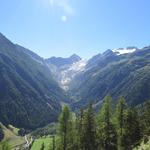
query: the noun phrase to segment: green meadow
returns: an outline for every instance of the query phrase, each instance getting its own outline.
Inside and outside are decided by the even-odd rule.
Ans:
[[[44,150],[49,150],[50,148],[51,143],[52,145],[52,138],[48,137],[41,137],[43,138],[36,139],[33,144],[31,148],[31,150],[40,150],[41,147],[44,142]]]

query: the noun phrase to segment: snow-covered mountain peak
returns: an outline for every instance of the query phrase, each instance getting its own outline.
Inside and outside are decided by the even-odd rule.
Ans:
[[[68,86],[71,80],[79,73],[83,71],[84,71],[85,67],[87,63],[87,60],[86,59],[83,59],[79,60],[80,61],[74,63],[67,68],[69,69],[62,70],[60,73],[61,78],[60,80],[61,86],[64,90],[68,90]]]
[[[127,54],[128,53],[132,53],[136,51],[138,49],[134,47],[132,48],[125,48],[113,49],[112,51],[118,55]]]
[[[79,71],[85,70],[84,69],[87,63],[87,60],[86,59],[83,59],[79,60],[79,61],[72,64],[68,70]]]

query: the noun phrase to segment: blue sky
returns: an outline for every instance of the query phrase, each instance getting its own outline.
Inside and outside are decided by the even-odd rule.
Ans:
[[[41,56],[45,58],[53,56],[59,56],[66,57],[74,53],[79,55],[84,58],[88,58],[95,54],[100,53],[108,49],[131,46],[143,47],[144,46],[150,45],[150,0],[0,0],[0,32],[7,36],[10,40],[32,50],[37,53]]]

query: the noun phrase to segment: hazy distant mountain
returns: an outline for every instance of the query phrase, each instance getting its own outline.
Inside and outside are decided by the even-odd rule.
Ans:
[[[46,61],[48,64],[52,64],[59,68],[67,65],[70,65],[82,59],[78,56],[79,55],[74,54],[73,55],[67,58],[57,57],[53,57],[46,59]]]
[[[108,50],[102,54],[98,54],[89,60],[83,72],[76,76],[71,82],[69,87],[72,98],[77,101],[73,106],[80,107],[87,104],[91,101],[95,102],[96,104],[100,104],[103,99],[107,94],[111,94],[115,100],[120,96],[124,96],[127,100],[129,104],[134,105],[141,103],[146,100],[150,99],[150,47],[146,47],[142,49],[132,48],[134,49],[119,49],[118,52],[110,50]],[[125,50],[125,52],[122,51]]]
[[[61,88],[58,86],[57,82],[53,79],[52,75],[43,58],[28,50],[18,45],[16,45],[11,42],[0,33],[0,121],[6,124],[12,124],[19,127],[31,128],[35,128],[39,126],[42,126],[52,121],[56,120],[58,114],[61,108],[60,104],[60,100],[65,100],[65,95]]]

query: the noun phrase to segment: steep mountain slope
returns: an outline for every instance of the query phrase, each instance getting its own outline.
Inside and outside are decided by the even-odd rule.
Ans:
[[[72,79],[78,74],[83,71],[86,65],[87,61],[83,59],[82,59],[78,56],[75,54],[67,58],[55,57],[50,58],[45,60],[45,61],[48,65],[54,77],[61,87],[66,91],[70,90],[69,89],[69,86],[68,86]]]
[[[105,53],[95,56],[90,60],[88,62],[84,71],[80,74],[76,76],[73,80],[70,85],[70,91],[69,91],[72,98],[73,99],[78,101],[72,106],[77,107],[78,107],[86,105],[89,101],[93,101],[97,104],[100,104],[105,96],[110,93],[115,100],[120,96],[124,96],[127,99],[128,103],[132,105],[136,105],[143,102],[144,101],[150,99],[150,47],[144,47],[146,48],[133,50],[132,53],[119,54],[108,49]]]
[[[62,90],[54,80],[45,62],[42,58],[30,51],[18,45],[14,44],[7,39],[0,33],[0,121],[4,124],[10,124],[14,125],[18,127],[30,128],[34,128],[45,125],[50,122],[55,120],[61,108],[60,104],[60,100],[65,100],[65,95]]]

